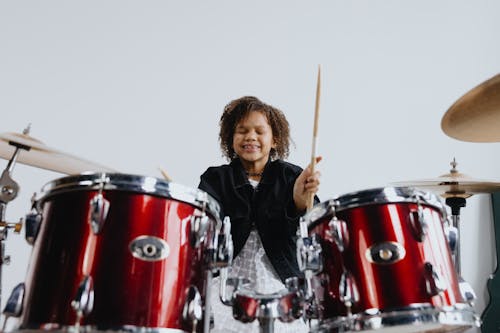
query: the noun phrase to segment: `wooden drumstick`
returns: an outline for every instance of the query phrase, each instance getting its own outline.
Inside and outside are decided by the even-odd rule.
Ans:
[[[158,167],[158,168],[162,175],[165,179],[166,180],[169,182],[173,181],[172,180],[172,179],[164,169],[160,167]]]
[[[320,91],[320,66],[318,65],[317,87],[316,92],[315,109],[314,120],[313,133],[312,148],[310,168],[311,170],[311,174],[314,174],[316,161],[316,151],[317,139],[318,127],[319,113]],[[307,211],[311,210],[314,202],[314,195],[315,194],[311,193],[308,199],[307,206]]]

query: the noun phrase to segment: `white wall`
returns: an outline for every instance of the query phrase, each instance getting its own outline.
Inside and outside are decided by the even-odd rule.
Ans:
[[[223,163],[217,142],[218,120],[223,107],[230,100],[247,94],[254,95],[284,110],[291,125],[295,147],[289,160],[303,166],[309,162],[317,65],[321,63],[323,79],[318,151],[325,157],[319,166],[323,174],[320,197],[325,200],[334,196],[400,181],[436,177],[449,171],[451,158],[457,157],[459,170],[476,178],[499,179],[499,145],[495,143],[467,143],[449,138],[440,129],[441,118],[454,101],[478,84],[500,72],[499,18],[500,2],[492,0],[414,1],[201,1],[197,2],[179,1],[0,1],[0,132],[20,132],[28,123],[32,123],[31,135],[51,147],[116,168],[122,172],[160,177],[158,166],[165,168],[178,183],[194,187],[207,166]],[[462,216],[463,276],[473,285],[478,295],[476,310],[481,313],[488,301],[485,283],[495,266],[492,220],[489,196],[481,193],[468,200]],[[44,184],[63,175],[19,164],[13,175],[22,188],[19,197],[8,206],[7,218],[16,221],[29,210],[31,195]],[[12,258],[12,265],[3,268],[3,303],[14,285],[24,280],[30,249],[21,236],[10,233],[5,245]]]

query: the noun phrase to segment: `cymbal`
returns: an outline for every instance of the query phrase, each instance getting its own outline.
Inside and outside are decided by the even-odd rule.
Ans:
[[[459,140],[471,142],[500,142],[500,73],[477,86],[468,92],[455,102],[448,110],[443,117],[441,123],[442,130],[449,136]]]
[[[460,172],[456,168],[457,163],[453,159],[451,172],[450,173],[442,175],[436,178],[416,180],[412,181],[394,182],[393,185],[414,187],[436,192],[444,198],[455,197],[468,198],[474,194],[487,193],[492,193],[500,190],[500,182],[473,178]]]
[[[86,171],[117,172],[108,167],[92,162],[80,158],[54,149],[47,146],[40,141],[26,134],[10,132],[0,134],[0,157],[10,161],[15,151],[16,147],[21,147],[19,154],[16,161],[20,163],[41,168],[66,174],[78,174]]]

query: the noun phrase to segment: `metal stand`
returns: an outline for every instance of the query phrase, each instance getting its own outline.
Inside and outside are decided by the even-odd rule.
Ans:
[[[11,173],[15,165],[16,161],[21,149],[28,150],[31,148],[20,144],[10,142],[15,148],[14,154],[9,161],[7,166],[0,178],[0,302],[1,304],[2,290],[2,267],[4,263],[7,264],[10,262],[10,257],[5,254],[5,241],[8,235],[8,229],[13,229],[15,233],[19,233],[22,227],[22,222],[12,223],[6,222],[5,217],[6,208],[8,203],[16,198],[19,190],[19,185],[11,177]],[[29,134],[29,125],[23,132],[23,134]]]
[[[461,276],[461,267],[460,244],[461,238],[460,233],[460,208],[465,207],[466,205],[466,199],[461,197],[448,197],[445,201],[447,205],[451,207],[452,213],[452,226],[456,229],[457,237],[454,251],[453,252],[453,258],[456,271],[459,276]]]

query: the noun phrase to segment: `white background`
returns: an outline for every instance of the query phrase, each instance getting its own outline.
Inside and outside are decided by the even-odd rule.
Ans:
[[[500,72],[500,2],[492,0],[414,1],[287,1],[0,1],[0,132],[21,132],[28,123],[32,124],[31,135],[53,148],[115,168],[121,172],[160,177],[158,166],[165,168],[177,183],[196,188],[201,173],[209,166],[223,163],[217,139],[219,117],[226,102],[244,95],[254,95],[284,111],[290,123],[295,145],[288,160],[303,166],[309,163],[317,67],[322,66],[322,91],[318,151],[325,159],[318,166],[322,173],[320,198],[324,200],[350,192],[387,185],[392,182],[436,177],[449,172],[449,162],[456,156],[459,170],[475,178],[494,180],[500,178],[499,143],[466,143],[446,136],[440,126],[442,116],[457,99],[475,86]],[[495,268],[492,216],[489,195],[481,194],[471,197],[462,211],[462,234],[463,276],[474,288],[478,296],[475,309],[481,314],[488,301],[486,281]],[[7,219],[14,222],[29,211],[31,195],[44,184],[64,175],[19,164],[12,175],[21,187],[21,194],[8,206]],[[12,258],[12,265],[3,267],[3,304],[13,286],[24,279],[30,251],[22,236],[10,233],[6,243],[7,252]]]

